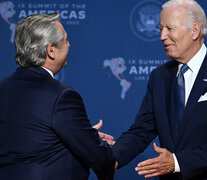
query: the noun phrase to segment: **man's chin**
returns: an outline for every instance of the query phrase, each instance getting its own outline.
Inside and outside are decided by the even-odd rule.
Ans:
[[[175,58],[172,54],[171,52],[167,51],[166,50],[166,54],[169,58],[174,59]]]

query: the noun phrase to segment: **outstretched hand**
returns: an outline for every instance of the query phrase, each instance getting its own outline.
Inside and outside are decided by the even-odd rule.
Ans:
[[[114,145],[115,144],[114,137],[105,133],[101,132],[98,131],[99,135],[103,141],[105,141],[110,145]],[[99,123],[98,123],[92,127],[95,128],[97,130],[98,130],[103,126],[103,122],[104,121],[100,120]]]
[[[159,156],[152,159],[149,159],[144,161],[140,163],[139,163],[135,169],[135,171],[137,171],[139,175],[143,175],[146,177],[144,178],[149,178],[158,176],[166,174],[168,174],[174,171],[174,161],[173,154],[167,150],[168,149],[158,147],[155,143],[153,143],[153,147],[154,151],[160,154]]]

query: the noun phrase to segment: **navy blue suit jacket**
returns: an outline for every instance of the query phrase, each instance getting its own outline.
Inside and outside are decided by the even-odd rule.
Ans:
[[[203,80],[207,78],[207,58],[206,56],[200,69],[192,89],[186,106],[184,111],[184,115],[182,120],[178,138],[175,135],[175,124],[173,116],[174,108],[173,103],[174,95],[173,90],[177,72],[178,64],[175,60],[170,61],[156,69],[151,73],[146,94],[143,101],[134,123],[127,132],[123,133],[116,143],[113,148],[116,157],[120,167],[124,165],[134,158],[135,156],[144,151],[151,141],[158,135],[160,142],[160,146],[167,149],[176,155],[182,173],[173,174],[173,173],[160,177],[160,179],[172,180],[183,179],[185,180],[190,179],[202,180],[207,178],[207,101],[198,102],[199,98],[207,92],[207,82]]]
[[[34,67],[30,68],[18,68],[14,74],[4,80],[0,84],[0,180],[87,180],[89,175],[89,168],[92,168],[97,175],[102,180],[106,179],[108,180],[113,179],[114,159],[112,152],[108,144],[100,139],[97,130],[93,129],[87,116],[82,99],[76,91],[69,87],[52,78],[49,73],[40,67]]]

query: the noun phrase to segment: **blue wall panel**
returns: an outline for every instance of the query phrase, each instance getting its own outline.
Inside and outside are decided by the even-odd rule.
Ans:
[[[68,65],[55,77],[75,88],[81,95],[85,103],[89,118],[93,124],[97,123],[99,119],[103,119],[104,124],[102,131],[113,135],[116,139],[120,136],[122,132],[127,130],[134,120],[144,95],[149,75],[152,70],[158,66],[168,61],[162,43],[159,39],[159,30],[157,26],[159,22],[159,14],[161,10],[161,6],[166,0],[114,0],[112,1],[100,0],[18,0],[4,1],[0,0],[0,64],[0,81],[16,69],[14,57],[15,49],[13,41],[13,36],[15,24],[22,18],[32,13],[45,13],[60,12],[61,16],[61,21],[67,31],[69,40],[71,46],[68,57]],[[134,169],[137,163],[141,161],[157,155],[150,145],[145,152],[136,157],[133,161],[118,171],[115,176],[116,180],[141,180],[145,177],[137,175]],[[198,1],[206,11],[207,8],[207,1],[200,0]],[[91,173],[90,180],[96,179],[93,173]]]

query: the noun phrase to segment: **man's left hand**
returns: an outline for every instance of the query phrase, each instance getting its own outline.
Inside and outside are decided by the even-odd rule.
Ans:
[[[144,178],[149,178],[158,176],[166,174],[168,174],[174,171],[174,161],[173,154],[167,150],[168,149],[158,147],[155,143],[153,145],[154,151],[160,154],[159,156],[152,159],[149,159],[142,162],[138,164],[136,168],[135,167],[135,171],[137,171],[139,175],[143,175],[146,177]]]

